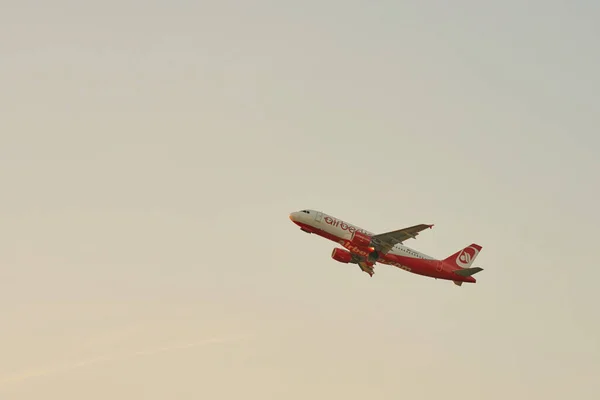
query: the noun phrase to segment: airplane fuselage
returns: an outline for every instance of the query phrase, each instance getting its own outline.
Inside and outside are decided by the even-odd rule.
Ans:
[[[372,250],[371,248],[357,246],[352,243],[353,232],[357,231],[370,236],[374,234],[361,228],[319,211],[311,210],[304,210],[290,214],[290,218],[302,231],[320,236],[335,242],[351,253],[366,259]],[[471,276],[460,276],[452,272],[460,268],[420,252],[401,244],[397,244],[388,252],[380,256],[376,262],[396,267],[412,273],[439,279],[473,283],[477,281]]]

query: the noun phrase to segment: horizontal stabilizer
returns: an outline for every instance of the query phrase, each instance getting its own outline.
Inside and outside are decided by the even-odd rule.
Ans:
[[[471,268],[466,268],[453,271],[454,273],[458,275],[468,277],[466,276],[471,276],[483,270],[483,268],[477,267],[473,267]]]

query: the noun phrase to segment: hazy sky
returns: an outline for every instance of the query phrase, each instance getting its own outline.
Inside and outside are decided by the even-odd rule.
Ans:
[[[600,77],[600,4],[596,1],[412,1],[169,1],[109,0],[101,1],[3,1],[0,16],[0,321],[0,398],[13,400],[128,399],[461,399],[597,399],[600,391],[600,334],[598,240],[600,189]],[[356,266],[340,264],[330,258],[334,243],[302,233],[288,218],[289,212],[313,207],[377,233],[426,222],[436,227],[405,244],[440,259],[475,241],[484,247],[475,265],[484,267],[475,284],[456,285],[380,265],[371,279]]]

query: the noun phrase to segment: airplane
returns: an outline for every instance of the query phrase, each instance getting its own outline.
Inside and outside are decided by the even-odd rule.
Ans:
[[[295,224],[305,233],[318,235],[339,244],[345,248],[334,248],[331,257],[338,262],[345,263],[357,264],[361,270],[373,277],[375,263],[390,265],[412,273],[433,278],[452,281],[456,285],[461,287],[464,282],[473,283],[477,282],[473,275],[483,270],[483,268],[471,266],[477,256],[482,249],[480,245],[474,243],[460,250],[444,259],[437,259],[407,247],[402,243],[407,239],[416,238],[421,231],[433,228],[433,224],[421,224],[385,233],[375,234],[319,211],[308,209],[290,213],[289,218]]]

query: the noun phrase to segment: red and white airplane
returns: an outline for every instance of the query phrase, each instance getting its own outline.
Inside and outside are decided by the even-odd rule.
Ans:
[[[479,267],[470,267],[482,248],[476,244],[472,244],[444,259],[439,260],[402,245],[404,241],[410,238],[415,238],[422,231],[434,225],[421,224],[398,230],[380,234],[374,234],[319,211],[311,210],[302,210],[290,214],[289,218],[305,232],[313,235],[313,233],[342,245],[346,249],[334,248],[332,258],[338,262],[358,264],[361,269],[372,277],[374,273],[374,265],[378,263],[390,265],[420,275],[452,281],[459,286],[464,282],[476,283],[473,275],[483,270]]]

